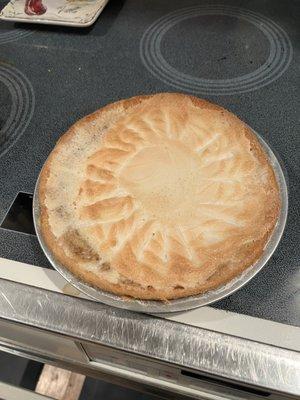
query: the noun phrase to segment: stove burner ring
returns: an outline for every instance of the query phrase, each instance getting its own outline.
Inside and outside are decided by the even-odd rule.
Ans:
[[[3,32],[0,32],[0,45],[10,42],[15,41],[22,38],[26,37],[34,33],[35,32],[34,30],[24,29],[17,29],[13,28],[12,30],[8,30]]]
[[[0,157],[6,153],[9,149],[19,138],[24,132],[32,118],[35,105],[35,97],[33,88],[27,77],[17,69],[13,67],[4,66],[0,66],[0,81],[6,86],[10,93],[12,100],[10,114],[4,125],[0,131]]]
[[[218,5],[197,6],[184,8],[168,14],[155,21],[144,33],[141,39],[140,46],[140,57],[145,67],[157,78],[167,84],[179,89],[191,92],[196,94],[215,95],[229,95],[253,91],[270,84],[281,76],[287,69],[292,59],[293,50],[290,40],[286,32],[278,25],[268,18],[255,12],[234,7]],[[270,45],[269,52],[269,56],[265,63],[252,72],[238,77],[227,79],[205,79],[193,76],[179,71],[168,63],[162,54],[161,49],[162,40],[167,31],[179,22],[195,17],[204,15],[223,15],[242,19],[252,24],[257,28],[261,30],[268,40]]]

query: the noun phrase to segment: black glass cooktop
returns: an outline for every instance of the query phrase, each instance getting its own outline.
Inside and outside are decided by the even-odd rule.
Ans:
[[[143,0],[111,0],[93,27],[81,29],[0,22],[0,256],[30,264],[51,268],[40,247],[31,226],[30,211],[31,197],[39,172],[47,156],[62,133],[79,118],[110,102],[139,94],[166,91],[177,91],[194,94],[206,98],[231,110],[263,136],[281,159],[288,177],[289,197],[289,213],[285,233],[273,257],[258,275],[241,290],[213,306],[300,327],[300,214],[299,201],[300,197],[299,74],[300,58],[297,1],[257,0],[219,1]],[[6,3],[0,0],[0,8]]]

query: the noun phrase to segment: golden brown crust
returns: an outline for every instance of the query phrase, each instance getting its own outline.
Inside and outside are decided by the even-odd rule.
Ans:
[[[47,160],[40,177],[39,194],[41,209],[40,225],[43,238],[57,260],[79,278],[95,287],[117,294],[143,299],[173,299],[201,293],[218,287],[228,282],[254,263],[260,256],[270,236],[278,217],[280,204],[278,188],[274,172],[256,137],[247,126],[232,114],[220,107],[195,97],[179,94],[162,94],[151,96],[139,96],[114,103],[103,108],[75,123],[61,138]],[[141,185],[137,184],[141,160],[153,172],[148,162],[155,156],[158,163],[166,161],[162,143],[167,143],[176,157],[176,164],[182,159],[184,170],[184,160],[189,160],[182,149],[172,142],[174,138],[185,143],[194,135],[188,146],[200,148],[204,158],[211,161],[199,166],[209,174],[214,173],[211,179],[212,184],[205,186],[204,195],[192,187],[191,182],[199,183],[199,176],[189,177],[179,188],[187,193],[186,206],[182,206],[175,218],[171,203],[182,196],[170,197],[171,188],[163,199],[159,196],[161,189],[155,187],[143,176]],[[191,226],[197,215],[191,209],[189,201],[192,196],[200,200],[213,198],[213,203],[200,203],[203,212],[210,216],[200,220],[202,232]],[[232,165],[226,160],[232,143],[237,143]],[[154,129],[160,136],[152,152]],[[170,130],[171,139],[165,139],[162,126]],[[141,201],[147,212],[143,214],[135,205]],[[195,134],[195,126],[202,131],[202,139]],[[188,124],[188,137],[180,136]],[[181,175],[174,181],[175,189],[179,179],[187,179]],[[124,192],[106,197],[115,190]],[[234,178],[227,187],[228,176]],[[219,204],[219,199],[226,201],[224,206]],[[68,205],[72,201],[76,205],[71,209]],[[233,205],[227,203],[233,197]],[[259,186],[254,180],[260,179]],[[173,111],[178,110],[176,118]],[[244,180],[248,187],[243,187]],[[211,131],[217,132],[213,137]],[[237,170],[240,174],[236,180]]]

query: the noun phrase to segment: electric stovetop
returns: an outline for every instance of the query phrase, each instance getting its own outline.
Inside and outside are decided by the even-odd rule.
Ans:
[[[300,200],[299,72],[300,57],[296,1],[208,1],[111,0],[92,28],[78,29],[0,22],[0,225],[0,257],[42,267],[51,268],[38,243],[32,224],[31,207],[32,195],[39,172],[55,143],[64,131],[79,118],[110,102],[139,94],[166,91],[177,91],[194,94],[217,103],[235,113],[263,137],[281,160],[287,179],[289,194],[289,213],[284,235],[273,257],[256,277],[236,293],[217,303],[212,307],[300,327]],[[7,3],[0,0],[1,8]]]

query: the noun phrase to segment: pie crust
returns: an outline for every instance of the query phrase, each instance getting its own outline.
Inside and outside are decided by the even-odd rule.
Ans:
[[[120,295],[143,299],[173,299],[202,293],[227,283],[259,259],[277,221],[280,208],[279,190],[273,170],[255,135],[241,120],[221,107],[195,97],[174,93],[164,93],[155,95],[134,97],[111,104],[78,121],[60,138],[41,172],[39,190],[41,216],[40,221],[42,236],[55,258],[81,280],[95,287]]]

